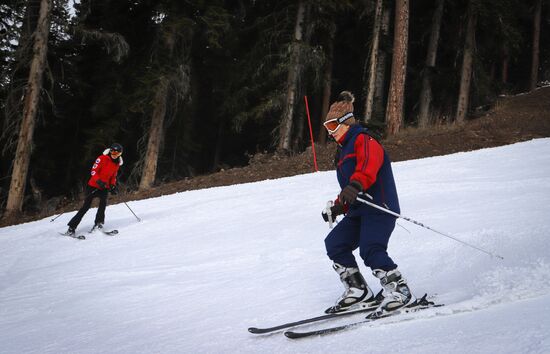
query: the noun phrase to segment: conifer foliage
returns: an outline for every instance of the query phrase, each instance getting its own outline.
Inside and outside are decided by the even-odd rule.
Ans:
[[[475,107],[490,106],[499,95],[535,89],[541,82],[550,80],[550,5],[548,0],[420,0],[299,0],[258,1],[100,0],[4,0],[0,8],[0,212],[5,217],[58,206],[61,199],[77,197],[82,191],[95,157],[114,141],[124,144],[124,163],[119,182],[122,191],[146,190],[161,183],[247,164],[249,155],[265,151],[289,154],[303,151],[310,142],[303,96],[308,95],[315,141],[324,143],[327,137],[321,124],[329,103],[344,89],[356,93],[355,115],[388,136],[409,125],[429,129],[432,125],[463,123]]]

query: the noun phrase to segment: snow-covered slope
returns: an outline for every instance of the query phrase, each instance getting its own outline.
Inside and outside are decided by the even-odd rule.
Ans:
[[[60,236],[73,211],[51,223],[49,219],[0,229],[0,353],[391,353],[549,353],[550,345],[550,139],[541,139],[503,147],[393,164],[404,215],[504,257],[503,261],[402,220],[390,240],[390,252],[417,295],[436,292],[438,301],[446,304],[444,308],[418,313],[419,319],[393,324],[372,324],[334,335],[292,341],[279,334],[258,337],[247,332],[247,327],[272,325],[322,313],[344,290],[325,255],[323,239],[329,230],[319,215],[328,200],[335,197],[338,189],[333,171],[254,183],[186,192],[129,204],[143,220],[139,224],[124,204],[107,207],[107,227],[121,230],[116,238],[92,233],[85,242]],[[84,217],[79,232],[92,227],[95,208]],[[381,287],[363,266],[365,277],[375,292]]]

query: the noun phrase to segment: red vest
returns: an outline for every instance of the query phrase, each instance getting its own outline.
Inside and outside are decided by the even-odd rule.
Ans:
[[[113,161],[110,156],[105,154],[99,156],[92,167],[91,172],[91,177],[88,182],[88,185],[99,189],[100,187],[97,183],[98,179],[104,182],[108,188],[116,184],[116,178],[119,167],[122,165],[122,160],[120,157]]]

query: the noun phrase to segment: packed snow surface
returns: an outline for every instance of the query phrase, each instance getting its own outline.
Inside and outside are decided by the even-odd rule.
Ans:
[[[339,190],[333,170],[253,183],[186,192],[128,203],[143,221],[139,223],[124,204],[107,206],[106,228],[121,231],[116,237],[85,233],[92,227],[95,209],[88,211],[77,232],[88,237],[82,241],[59,235],[75,212],[66,213],[51,223],[50,218],[0,229],[0,353],[403,353],[550,353],[550,139],[539,139],[507,146],[393,164],[403,215],[499,256],[502,260],[400,219],[389,244],[389,251],[416,295],[433,294],[444,307],[418,312],[412,320],[388,323],[381,321],[336,334],[293,341],[279,334],[251,335],[246,328],[270,326],[321,314],[344,290],[326,255],[323,241],[329,229],[319,216],[327,201],[334,198]],[[310,329],[358,320],[364,315],[304,327]],[[377,280],[361,265],[365,278],[375,292],[381,288]]]

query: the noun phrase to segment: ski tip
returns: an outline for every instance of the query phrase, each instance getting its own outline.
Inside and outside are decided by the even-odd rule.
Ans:
[[[283,333],[287,338],[292,339],[296,339],[303,338],[309,336],[314,333],[303,333],[297,332],[287,331]]]
[[[284,332],[284,334],[287,338],[294,339],[299,338],[299,336],[296,336],[296,333],[291,331],[286,331],[288,332]]]
[[[261,328],[252,327],[248,328],[248,330],[250,333],[257,334],[264,334],[274,332],[274,329],[270,328]]]

